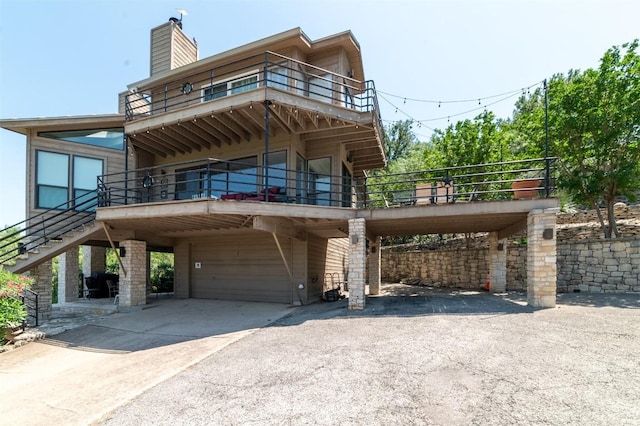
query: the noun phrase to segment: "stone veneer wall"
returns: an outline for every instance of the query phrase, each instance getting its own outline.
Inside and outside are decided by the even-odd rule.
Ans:
[[[592,292],[640,292],[640,238],[636,236],[610,240],[592,239],[557,242],[557,292],[570,292],[576,290]],[[461,249],[402,252],[393,252],[383,249],[381,262],[382,266],[382,280],[388,282],[411,281],[439,287],[452,287],[477,289],[485,286],[488,267],[488,248]],[[527,246],[510,242],[507,246],[507,290],[526,291],[526,266]]]

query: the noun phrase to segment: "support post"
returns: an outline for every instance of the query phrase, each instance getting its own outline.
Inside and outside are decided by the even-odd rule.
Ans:
[[[77,246],[58,256],[58,303],[64,303],[78,300],[79,286],[79,264],[78,259],[79,250]]]
[[[38,322],[50,319],[52,311],[52,286],[51,282],[52,276],[52,261],[48,260],[31,269],[30,272],[30,276],[35,280],[31,290],[38,294]]]
[[[134,240],[125,240],[120,242],[120,247],[125,247],[125,255],[121,260],[121,271],[119,285],[119,306],[136,306],[146,304],[147,257],[146,252],[146,242]],[[127,275],[123,274],[125,267],[129,272]]]
[[[349,295],[349,302],[348,306],[349,310],[362,310],[365,306],[365,285],[366,263],[366,227],[364,218],[358,218],[354,219],[349,219],[349,267],[348,271]]]
[[[556,303],[557,270],[556,239],[556,214],[558,209],[535,209],[528,214],[527,225],[527,301],[529,305],[538,308],[544,308],[555,307]]]
[[[499,239],[498,232],[491,232],[489,235],[489,271],[490,291],[493,293],[501,293],[506,291],[506,274],[507,270],[506,265],[507,242],[506,239]]]

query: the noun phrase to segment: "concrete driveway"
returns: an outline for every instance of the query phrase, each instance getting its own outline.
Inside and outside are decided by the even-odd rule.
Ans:
[[[0,355],[0,423],[22,425],[85,425],[91,423],[155,385],[164,381],[228,345],[281,318],[293,309],[286,305],[276,304],[191,299],[187,300],[163,300],[138,311],[114,314],[100,321],[39,341]]]

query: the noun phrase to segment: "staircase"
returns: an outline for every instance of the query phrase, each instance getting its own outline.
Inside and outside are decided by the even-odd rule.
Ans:
[[[0,231],[0,263],[6,269],[15,273],[22,273],[91,239],[104,235],[104,230],[95,224],[95,209],[99,204],[98,191],[92,191],[14,225]]]

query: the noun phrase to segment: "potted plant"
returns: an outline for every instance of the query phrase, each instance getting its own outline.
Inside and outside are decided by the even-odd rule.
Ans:
[[[536,170],[525,173],[520,179],[518,179],[513,181],[511,185],[515,199],[529,199],[536,198],[538,194],[538,190],[540,189],[543,179],[541,175],[542,171]]]
[[[14,274],[0,267],[0,331],[6,340],[12,341],[16,330],[21,327],[27,315],[26,309],[21,300],[24,290],[31,287],[33,280],[25,276]]]

